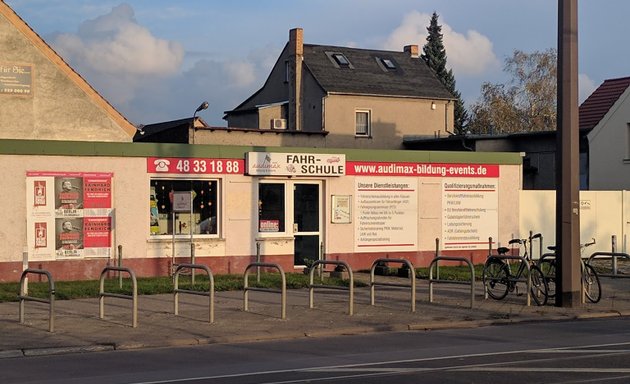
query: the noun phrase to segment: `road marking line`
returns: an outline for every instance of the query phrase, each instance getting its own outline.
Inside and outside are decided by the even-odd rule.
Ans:
[[[435,361],[474,357],[497,356],[528,353],[538,353],[548,351],[562,352],[563,351],[571,351],[571,348],[578,348],[582,349],[589,348],[630,345],[630,342],[573,346],[555,348],[517,350],[485,353],[477,353],[423,358],[386,361],[366,363],[304,368],[251,372],[212,376],[205,376],[142,382],[130,383],[131,384],[164,384],[200,380],[206,380],[266,375],[271,374],[299,372],[322,372],[325,370],[335,370],[374,366],[380,365]],[[474,365],[457,366],[434,368],[418,368],[419,371],[454,370],[474,370]],[[385,373],[379,372],[370,375],[382,375]],[[622,350],[614,350],[615,353],[626,352]],[[285,383],[300,382],[304,380],[297,381],[288,381]],[[373,371],[378,368],[370,368],[365,370]],[[510,362],[497,363],[500,364],[510,364]],[[347,377],[361,377],[361,375]],[[480,364],[479,368],[481,371],[482,367]],[[514,372],[518,369],[514,367]],[[311,379],[311,381],[320,381],[316,380]],[[511,368],[505,368],[506,371]],[[529,367],[525,370],[533,368]]]
[[[562,368],[553,368],[527,367],[522,368],[514,367],[492,367],[488,366],[484,367],[480,366],[478,367],[473,366],[466,368],[467,367],[455,369],[457,371],[473,371],[502,372],[558,372],[587,373],[630,373],[630,368],[578,368],[574,367]]]

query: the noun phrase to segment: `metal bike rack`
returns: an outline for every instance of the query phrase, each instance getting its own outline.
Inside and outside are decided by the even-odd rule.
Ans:
[[[370,275],[370,303],[373,307],[375,304],[375,285],[384,286],[401,287],[410,288],[411,292],[411,312],[414,313],[416,305],[416,287],[415,270],[411,262],[405,259],[389,259],[384,258],[380,259],[376,259],[371,266]],[[401,263],[406,265],[409,269],[409,276],[410,282],[409,284],[377,282],[375,280],[375,269],[379,263]]]
[[[581,275],[580,279],[581,294],[580,296],[582,305],[586,303],[586,297],[584,284],[584,280]],[[551,259],[556,260],[556,254],[554,253],[546,253],[542,255],[538,261],[537,265],[540,266],[540,265],[543,261],[547,259]],[[598,276],[602,276],[602,275],[598,273]],[[556,289],[556,294],[557,296],[558,292]],[[588,264],[589,259],[585,264]],[[581,274],[583,273],[581,269],[580,271]],[[582,261],[585,259],[581,259]]]
[[[249,291],[255,291],[277,293],[281,293],[281,319],[286,319],[286,279],[285,274],[283,270],[280,265],[273,263],[269,263],[255,262],[248,265],[244,273],[244,311],[247,312],[248,310],[248,297]],[[274,289],[253,287],[249,287],[248,280],[249,273],[248,275],[249,270],[256,267],[265,267],[277,269],[280,273],[282,281],[282,285],[280,290]]]
[[[174,313],[177,317],[179,313],[179,294],[182,293],[204,296],[209,297],[209,322],[214,323],[214,280],[213,275],[208,266],[199,264],[179,264],[175,270],[174,279]],[[208,292],[204,292],[182,289],[179,288],[179,277],[181,270],[186,268],[191,270],[198,269],[204,270],[207,274],[209,279],[209,288]]]
[[[474,268],[470,260],[466,258],[462,257],[438,256],[432,260],[429,266],[429,302],[433,303],[433,284],[436,283],[464,284],[470,284],[470,308],[474,308],[474,285],[475,277]],[[464,281],[460,281],[440,279],[438,274],[437,279],[433,279],[433,267],[439,268],[438,261],[454,261],[465,262],[468,266],[470,270],[470,275],[471,279],[470,282]]]
[[[526,293],[527,301],[527,306],[531,306],[531,279],[530,266],[528,262],[525,258],[521,256],[503,255],[490,255],[489,258],[495,258],[503,260],[507,260],[509,259],[514,260],[518,260],[524,265],[527,270],[527,278],[520,278],[510,277],[510,281],[517,283],[519,282],[523,282],[527,284],[527,295]],[[488,299],[487,287],[483,283],[484,289],[484,299]],[[542,259],[545,255],[540,258]]]
[[[319,288],[339,290],[345,290],[349,291],[349,308],[348,313],[351,317],[353,314],[354,288],[353,272],[347,263],[343,261],[334,261],[318,260],[313,263],[309,273],[309,308],[314,308],[314,289]],[[314,274],[318,265],[335,265],[344,267],[349,276],[349,287],[338,286],[319,284],[318,285],[314,284]]]
[[[99,281],[99,318],[104,319],[104,297],[111,297],[123,299],[132,300],[132,327],[137,328],[137,280],[134,272],[130,268],[111,266],[106,266],[101,273]],[[132,295],[128,295],[104,292],[104,284],[105,276],[108,271],[112,271],[125,272],[129,274],[132,280]]]
[[[19,321],[22,325],[25,321],[25,301],[34,301],[49,304],[49,332],[54,332],[54,304],[55,292],[54,281],[51,275],[48,271],[41,269],[34,269],[28,268],[22,272],[20,280],[20,292],[18,296],[19,300]],[[47,276],[49,287],[49,298],[45,299],[36,297],[28,296],[25,287],[25,282],[28,274],[38,274]]]
[[[621,258],[630,260],[630,256],[628,253],[614,252],[595,252],[590,256],[586,262],[586,264],[590,264],[592,260],[598,258],[611,259],[612,263],[612,273],[609,274],[597,273],[598,275],[603,277],[622,278],[630,278],[630,275],[622,275],[618,274],[617,265],[617,258]]]

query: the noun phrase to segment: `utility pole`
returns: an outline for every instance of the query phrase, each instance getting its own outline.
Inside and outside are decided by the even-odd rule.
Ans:
[[[558,0],[558,38],[557,115],[556,182],[556,259],[559,265],[556,271],[556,306],[565,307],[576,307],[581,305],[581,287],[580,252],[579,246],[580,238],[579,173],[579,126],[578,103],[578,29],[577,0]]]

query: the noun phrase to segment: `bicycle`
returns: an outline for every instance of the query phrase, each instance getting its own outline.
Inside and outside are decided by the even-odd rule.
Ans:
[[[596,303],[600,301],[601,297],[601,285],[599,276],[593,266],[584,262],[582,256],[584,249],[595,244],[595,239],[593,238],[591,242],[582,244],[580,244],[580,260],[582,288],[585,296],[591,303]],[[548,246],[548,249],[555,253],[543,255],[539,261],[538,265],[546,279],[549,290],[549,297],[555,299],[556,293],[555,285],[556,281],[556,271],[555,246]]]
[[[536,234],[527,239],[512,239],[507,243],[513,247],[500,247],[497,249],[499,256],[489,255],[484,266],[482,275],[482,279],[485,289],[489,296],[496,300],[501,300],[507,296],[508,292],[518,291],[517,283],[522,282],[524,277],[530,279],[530,284],[531,295],[538,306],[546,305],[547,300],[548,290],[547,283],[541,270],[533,261],[527,250],[527,243],[531,243],[533,239],[539,239],[542,234]],[[512,266],[505,257],[511,249],[513,253],[515,249],[515,245],[522,246],[524,251],[522,256],[525,261],[520,262],[516,273],[512,273]],[[529,271],[529,276],[526,276],[526,271]],[[524,264],[527,263],[528,267]]]

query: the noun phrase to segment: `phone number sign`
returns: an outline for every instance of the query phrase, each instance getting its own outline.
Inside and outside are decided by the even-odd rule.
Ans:
[[[224,159],[202,158],[182,158],[160,157],[149,157],[147,160],[147,173],[187,174],[244,174],[244,159]]]

